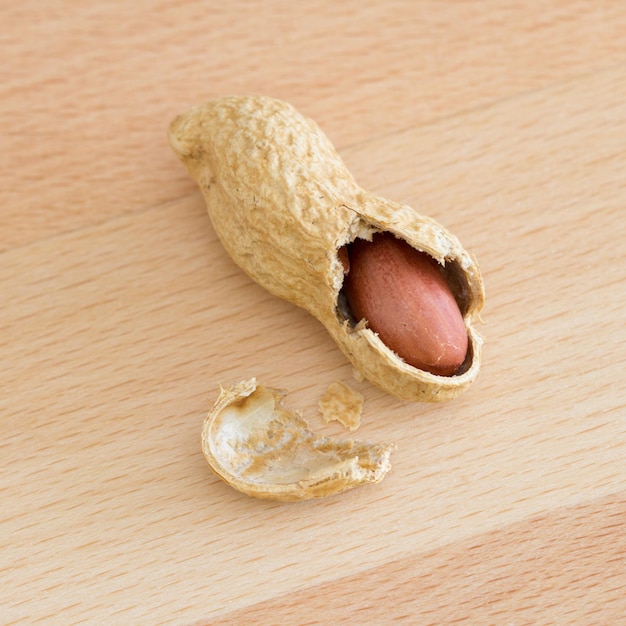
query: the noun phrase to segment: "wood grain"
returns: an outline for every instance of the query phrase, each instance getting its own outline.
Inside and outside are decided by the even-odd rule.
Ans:
[[[0,173],[0,408],[4,429],[0,452],[0,622],[4,624],[406,623],[617,624],[626,618],[626,407],[624,318],[626,273],[626,151],[626,8],[617,2],[321,2],[311,5],[282,2],[181,3],[36,3],[28,0],[4,8],[3,48],[11,62],[1,65],[0,129],[3,139]],[[433,405],[404,403],[352,377],[351,368],[317,322],[302,311],[272,297],[242,274],[219,245],[198,192],[166,144],[168,119],[189,104],[230,92],[265,92],[291,101],[326,128],[361,185],[432,215],[453,230],[481,262],[487,287],[485,364],[476,384],[457,401]],[[366,404],[358,438],[397,442],[392,471],[382,483],[319,502],[283,505],[244,498],[211,475],[199,449],[202,420],[220,384],[253,376],[266,384],[291,390],[286,403],[301,410],[319,432],[345,435],[339,424],[324,424],[316,405],[329,383],[340,379],[362,392]]]
[[[626,535],[622,532],[626,508],[626,492],[570,509],[566,508],[432,551],[415,556],[411,555],[370,570],[262,603],[211,621],[212,626],[279,623],[283,624],[364,623],[376,624],[399,623],[416,623],[426,625],[465,623],[478,624],[507,623],[512,619],[518,625],[566,624],[579,625],[614,623],[615,617],[626,615],[626,596],[624,592],[624,556],[626,552]],[[302,606],[307,606],[307,616],[303,615]]]
[[[8,5],[3,12],[4,47],[8,61],[0,71],[0,121],[4,145],[0,162],[0,249],[22,245],[35,239],[93,224],[120,214],[130,214],[193,192],[193,187],[166,144],[166,122],[192,104],[228,93],[263,93],[286,99],[319,122],[339,148],[451,115],[626,62],[626,18],[619,1],[568,1],[462,3],[452,1],[318,2],[307,7],[281,0],[220,3],[141,0],[121,6],[117,3],[52,1],[28,0]]]

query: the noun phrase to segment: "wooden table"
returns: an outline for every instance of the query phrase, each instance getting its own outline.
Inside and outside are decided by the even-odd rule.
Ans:
[[[3,428],[0,458],[0,624],[59,624],[619,624],[626,618],[626,7],[619,0],[514,2],[361,2],[81,2],[21,0],[2,9],[0,220],[0,412]],[[193,104],[231,93],[263,93],[287,100],[321,124],[362,186],[427,213],[451,229],[479,259],[488,289],[482,330],[487,338],[481,375],[468,392],[448,404],[405,403],[353,378],[352,368],[315,319],[257,287],[234,265],[216,239],[198,190],[167,144],[166,129],[170,119]],[[316,403],[332,381],[344,381],[366,396],[360,439],[398,443],[385,481],[332,498],[293,505],[260,501],[241,496],[214,476],[202,458],[199,439],[202,421],[222,385],[255,376],[266,385],[290,389],[287,405],[301,409],[315,431],[346,435],[339,424],[324,425]]]

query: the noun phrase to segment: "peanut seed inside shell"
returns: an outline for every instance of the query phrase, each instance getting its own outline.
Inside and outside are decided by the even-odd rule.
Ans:
[[[385,344],[409,364],[419,369],[443,376],[453,376],[464,362],[468,348],[468,338],[460,309],[436,261],[426,254],[415,249],[390,233],[376,233],[371,242],[359,238],[347,247],[350,272],[345,276],[344,288],[351,311],[357,320],[364,319]]]

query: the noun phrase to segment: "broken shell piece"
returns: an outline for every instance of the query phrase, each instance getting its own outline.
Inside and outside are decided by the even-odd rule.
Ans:
[[[283,392],[257,385],[255,378],[221,390],[219,398],[203,424],[202,447],[206,460],[213,471],[232,487],[250,496],[281,501],[294,501],[323,497],[350,489],[365,483],[378,483],[390,469],[390,454],[393,446],[388,444],[375,444],[346,440],[336,440],[314,435],[301,415],[282,406]]]
[[[333,382],[327,389],[319,403],[320,410],[326,423],[333,421],[338,421],[352,432],[359,428],[364,399],[362,394],[346,385],[340,382]]]

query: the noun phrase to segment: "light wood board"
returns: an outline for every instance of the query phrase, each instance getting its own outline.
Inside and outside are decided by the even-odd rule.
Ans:
[[[0,624],[388,624],[617,624],[626,620],[626,9],[622,2],[325,2],[48,2],[25,1],[4,6],[0,66],[0,417]],[[166,143],[169,119],[193,104],[229,93],[263,93],[287,100],[321,124],[362,186],[431,215],[455,232],[480,261],[488,291],[482,330],[487,340],[481,374],[470,391],[446,404],[407,404],[353,378],[352,369],[315,319],[255,286],[230,260],[215,237],[199,192]],[[347,435],[338,424],[324,425],[316,404],[330,382],[341,380],[365,394],[360,439],[397,442],[392,470],[382,483],[316,502],[280,504],[245,498],[212,475],[200,452],[201,423],[222,385],[253,376],[266,385],[289,389],[287,405],[300,409],[319,433]]]

